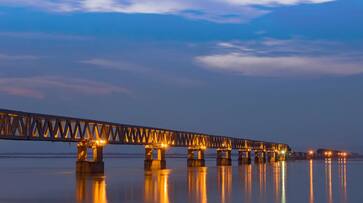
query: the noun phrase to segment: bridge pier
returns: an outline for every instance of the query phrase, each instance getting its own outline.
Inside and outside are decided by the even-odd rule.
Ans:
[[[247,164],[251,164],[251,154],[250,150],[246,149],[241,149],[243,150],[239,150],[238,153],[238,164],[241,165]]]
[[[232,165],[231,154],[231,149],[217,149],[217,166],[230,166]]]
[[[76,173],[79,174],[103,174],[104,172],[103,152],[103,148],[105,143],[104,141],[89,141],[85,140],[80,142],[77,145],[77,154],[76,169]],[[87,151],[90,147],[92,150],[93,156],[91,160],[88,160],[88,155]]]
[[[277,157],[278,161],[285,161],[286,159],[286,152],[284,151],[282,151],[278,153]]]
[[[272,151],[268,152],[267,151],[267,156],[268,162],[272,162],[271,163],[278,161],[278,154],[276,152]]]
[[[154,170],[165,169],[166,167],[165,153],[166,149],[163,147],[157,147],[149,146],[145,146],[145,152],[144,169],[147,170]],[[156,157],[154,157],[154,149],[156,152]]]
[[[205,149],[197,148],[189,148],[187,158],[188,156],[187,162],[187,166],[190,167],[203,167],[205,166],[205,162],[204,153]],[[195,152],[197,153],[197,157],[195,157]]]
[[[254,157],[255,163],[266,163],[266,152],[261,150],[257,150],[253,153],[255,153],[255,159]]]

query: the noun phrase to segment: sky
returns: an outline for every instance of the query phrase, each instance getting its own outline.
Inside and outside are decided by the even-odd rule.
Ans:
[[[363,153],[363,1],[359,0],[164,0],[157,1],[141,0],[0,0],[0,108],[85,118],[123,123],[208,133],[236,137],[287,143],[294,149],[303,151],[309,148],[329,147]],[[16,141],[0,141],[1,152],[24,152],[66,151],[70,149],[65,144],[43,143],[20,143]]]

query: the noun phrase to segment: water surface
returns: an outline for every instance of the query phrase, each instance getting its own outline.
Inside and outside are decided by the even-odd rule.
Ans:
[[[363,193],[361,189],[363,178],[363,161],[359,160],[333,160],[293,161],[239,166],[234,162],[232,167],[216,167],[214,159],[207,159],[207,167],[195,168],[187,168],[185,159],[177,158],[167,159],[168,169],[148,172],[143,171],[143,158],[105,158],[106,171],[104,175],[94,176],[76,176],[75,171],[75,160],[71,158],[0,158],[1,163],[0,172],[1,187],[0,194],[0,202],[92,202],[96,203],[115,202],[145,202],[149,203],[156,202],[174,202],[178,203],[193,202],[234,202],[257,203],[291,202],[296,203],[347,203],[358,203],[363,202]]]

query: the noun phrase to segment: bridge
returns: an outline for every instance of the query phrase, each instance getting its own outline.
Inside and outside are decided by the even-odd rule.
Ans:
[[[173,130],[115,123],[85,119],[16,111],[4,109],[0,109],[0,139],[17,140],[47,141],[56,142],[76,142],[78,151],[77,156],[76,169],[77,173],[103,173],[104,169],[103,154],[103,149],[107,144],[120,145],[141,145],[145,146],[145,157],[144,166],[146,170],[155,169],[161,169],[166,167],[165,152],[168,147],[182,147],[187,148],[187,163],[188,167],[204,166],[205,162],[204,153],[206,149],[215,149],[217,153],[216,161],[217,165],[232,165],[231,154],[232,150],[238,150],[238,164],[251,164],[252,154],[256,163],[263,163],[267,161],[273,162],[285,159],[286,152],[290,149],[287,144],[262,141],[224,136],[211,135],[202,133]],[[88,150],[92,150],[92,158],[88,157]]]

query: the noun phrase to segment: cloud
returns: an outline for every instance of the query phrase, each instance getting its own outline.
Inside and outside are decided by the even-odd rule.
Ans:
[[[239,53],[229,53],[227,54],[214,55],[197,57],[197,60],[205,65],[210,69],[234,72],[249,76],[278,76],[301,75],[351,75],[363,73],[363,64],[357,64],[349,62],[343,58],[325,57],[307,57],[293,56],[277,57],[275,56],[271,57],[255,56],[243,55]]]
[[[15,55],[1,54],[0,52],[0,60],[33,60],[38,59],[41,57],[30,55]]]
[[[87,36],[69,35],[61,34],[50,33],[36,32],[0,32],[0,37],[9,37],[18,38],[33,39],[52,40],[87,40],[92,39],[91,37]]]
[[[137,73],[150,71],[152,71],[141,66],[123,61],[118,60],[118,61],[111,60],[107,59],[99,58],[93,58],[89,59],[80,61],[80,63],[92,65],[103,69],[117,70],[122,71],[137,72]]]
[[[100,95],[107,95],[117,93],[130,94],[129,90],[125,88],[105,83],[82,79],[54,76],[40,76],[36,77],[14,77],[0,78],[0,92],[10,95],[28,97],[39,99],[45,98],[47,94],[54,96],[56,95],[55,91],[63,91],[66,93],[75,93],[83,95],[95,96]]]
[[[330,2],[334,1],[336,0],[226,0],[227,3],[238,5],[256,5],[269,6],[288,5],[307,4],[318,4]]]
[[[149,0],[136,0],[126,1],[104,0],[84,0],[79,6],[78,10],[84,10],[90,12],[109,12],[132,13],[142,13],[157,14],[172,13],[176,12],[180,10],[186,9],[189,7],[187,2],[179,1],[161,0],[157,2]]]
[[[294,76],[317,76],[330,75],[343,76],[359,74],[363,74],[363,62],[361,53],[355,53],[347,54],[344,50],[337,52],[341,47],[334,43],[322,42],[312,42],[289,40],[277,40],[269,39],[258,42],[224,42],[218,43],[219,53],[208,54],[195,57],[196,62],[202,65],[205,69],[239,74],[247,76],[264,76],[271,77]]]
[[[335,1],[333,0],[205,0],[201,1],[189,0],[160,0],[156,3],[152,0],[71,0],[63,1],[41,0],[0,0],[0,4],[4,5],[25,6],[34,7],[56,12],[111,12],[133,14],[133,13],[152,14],[170,14],[182,16],[188,18],[203,20],[222,23],[232,23],[245,22],[265,14],[269,12],[272,7],[296,5],[301,4],[317,4]]]
[[[0,89],[0,93],[4,93],[9,95],[26,97],[38,99],[42,99],[44,98],[44,94],[40,91],[27,87],[17,87],[5,86],[1,86]],[[2,83],[1,81],[0,84]]]
[[[203,84],[201,81],[169,73],[160,70],[155,68],[149,68],[133,63],[128,62],[121,60],[116,60],[100,58],[90,58],[92,59],[81,60],[80,63],[91,65],[96,68],[102,69],[106,69],[118,71],[124,71],[136,74],[136,75],[146,77],[152,80],[157,80],[164,83],[173,84],[182,87],[192,87],[199,86]]]

